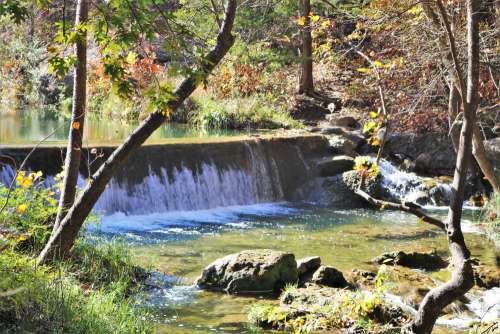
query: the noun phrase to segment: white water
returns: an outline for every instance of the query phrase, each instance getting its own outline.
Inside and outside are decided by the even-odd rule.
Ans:
[[[280,171],[274,158],[267,154],[263,145],[252,145],[245,143],[247,150],[247,158],[250,163],[245,165],[246,160],[236,161],[229,166],[222,168],[218,167],[214,162],[203,163],[194,170],[182,165],[174,168],[168,172],[166,166],[158,168],[154,171],[149,165],[143,167],[149,170],[146,177],[135,183],[129,182],[126,177],[112,179],[94,207],[99,214],[110,215],[121,213],[128,215],[141,215],[171,212],[204,210],[222,207],[226,207],[283,201],[285,196],[283,187],[280,180]],[[11,165],[0,166],[0,182],[9,185],[15,173]],[[289,158],[301,160],[304,165],[304,174],[308,169],[308,165],[304,160],[300,148],[297,147],[297,155]],[[45,183],[54,184],[53,177],[47,175]],[[84,177],[79,177],[79,186],[83,187],[85,183]]]
[[[88,227],[91,231],[99,230],[100,232],[111,233],[149,232],[156,233],[172,234],[185,233],[198,233],[190,228],[206,224],[226,225],[241,228],[247,227],[246,223],[241,221],[241,216],[281,216],[290,215],[297,210],[283,202],[281,203],[266,203],[249,205],[222,207],[204,210],[190,211],[177,211],[140,215],[126,215],[122,213],[117,213],[102,217],[99,225],[93,224]]]
[[[471,302],[465,305],[467,310],[465,311],[455,310],[452,318],[446,317],[439,317],[436,323],[440,325],[461,329],[469,328],[474,323],[498,321],[500,318],[500,288],[494,288],[489,290],[469,292],[466,296]],[[385,297],[388,302],[400,307],[405,311],[412,315],[416,314],[417,310],[405,303],[401,297],[386,293]]]
[[[110,214],[120,212],[133,215],[176,211],[190,211],[238,205],[250,204],[280,200],[284,197],[280,184],[276,185],[276,193],[272,187],[273,178],[257,167],[251,172],[239,169],[218,170],[214,164],[203,164],[197,174],[188,168],[174,169],[172,179],[168,175],[166,169],[162,168],[160,174],[151,173],[139,183],[133,185],[121,184],[115,180],[112,180],[99,200],[96,206],[96,210]]]
[[[428,181],[435,182],[437,180],[418,176],[414,173],[405,172],[399,169],[388,161],[382,159],[379,164],[379,169],[381,173],[383,188],[387,190],[391,196],[400,201],[415,202],[420,195],[426,190],[425,182]],[[451,189],[450,185],[441,182],[437,182],[436,187],[436,191],[440,191],[443,195],[443,197],[449,199],[451,193]],[[431,196],[430,203],[424,203],[431,206],[437,206],[438,204]]]

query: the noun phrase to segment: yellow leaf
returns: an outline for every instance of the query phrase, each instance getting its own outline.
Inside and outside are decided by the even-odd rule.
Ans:
[[[420,217],[418,221],[418,223],[425,223],[424,217]]]
[[[24,213],[27,209],[28,208],[27,204],[20,204],[17,208],[17,212],[20,214]]]
[[[376,112],[371,111],[370,114],[370,118],[374,119],[378,117],[380,115]]]
[[[316,22],[319,21],[320,17],[317,15],[312,15],[311,18],[312,22]]]
[[[41,177],[42,177],[43,173],[40,171],[39,171],[35,173],[31,173],[30,176],[34,181],[35,181]]]
[[[80,122],[73,122],[72,124],[72,128],[76,130],[79,130],[80,128]]]
[[[24,179],[25,172],[23,171],[19,171],[17,174],[16,178],[16,182],[19,184],[21,184]]]
[[[27,188],[31,186],[33,182],[31,177],[27,177],[22,180],[21,185],[22,187]]]
[[[330,23],[330,21],[328,20],[326,20],[321,23],[321,24],[323,28],[325,28],[329,27]]]
[[[297,24],[301,26],[304,26],[305,24],[305,17],[301,17],[297,20]]]
[[[131,65],[135,64],[137,60],[137,56],[135,52],[132,51],[131,53],[130,51],[126,58],[126,62]]]
[[[357,71],[361,73],[369,73],[372,71],[368,68],[358,68]]]
[[[381,62],[377,60],[372,63],[376,66],[374,67],[381,68],[383,66],[382,62]]]

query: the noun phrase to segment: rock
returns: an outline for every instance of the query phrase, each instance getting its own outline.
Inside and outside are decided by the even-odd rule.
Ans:
[[[348,283],[345,279],[342,273],[338,270],[332,267],[328,266],[320,266],[313,275],[311,279],[311,282],[322,285],[335,288],[343,288],[348,286]]]
[[[348,282],[353,286],[358,288],[359,289],[371,289],[374,287],[375,283],[375,279],[377,275],[376,273],[369,271],[357,269],[352,269],[348,274]]]
[[[349,140],[343,136],[341,135],[332,135],[328,140],[331,151],[334,154],[340,154],[347,155],[353,157],[355,156],[356,145],[353,141]]]
[[[401,251],[391,252],[382,254],[371,261],[381,264],[392,265],[398,265],[410,268],[418,269],[435,270],[445,268],[447,264],[440,256],[433,251],[429,252],[414,252],[408,253]]]
[[[335,135],[342,135],[344,134],[344,130],[340,127],[324,127],[326,128],[322,128],[320,132],[321,134],[328,135],[334,134]]]
[[[418,173],[424,173],[424,174],[428,173],[428,171],[432,170],[433,166],[432,167],[433,161],[433,157],[428,153],[422,153],[417,156],[417,157],[415,161],[415,171]]]
[[[314,256],[312,257],[308,257],[297,261],[297,266],[298,274],[299,276],[303,276],[304,274],[313,273],[321,266],[321,258],[318,256]]]
[[[497,176],[498,177],[500,177],[500,137],[492,139],[485,141],[484,142],[485,150],[490,162],[491,162],[492,166],[494,169]]]
[[[344,181],[343,175],[337,175],[337,176],[325,178],[322,179],[322,188],[321,197],[318,201],[323,205],[332,207],[338,209],[351,209],[367,207],[367,203],[359,196],[354,193],[351,188],[350,189]]]
[[[325,177],[334,176],[345,172],[353,169],[354,165],[354,159],[351,157],[343,155],[340,156],[336,156],[331,159],[325,159],[319,162],[318,165],[319,169],[319,173],[321,177]]]
[[[360,128],[360,124],[359,123],[354,117],[350,116],[344,116],[336,114],[331,114],[326,116],[326,118],[329,122],[331,125],[336,126],[345,127],[355,129]]]
[[[229,255],[217,260],[205,268],[201,276],[197,281],[197,284],[200,288],[209,290],[224,291],[234,294],[252,294],[267,293],[280,290],[287,284],[297,282],[298,277],[297,265],[294,254],[270,250],[248,250],[238,253]]]
[[[452,175],[455,167],[456,154],[453,148],[451,140],[446,134],[430,133],[424,134],[399,134],[391,135],[384,148],[384,153],[390,156],[394,156],[399,155],[404,156],[416,162],[418,157],[420,171],[430,175]]]
[[[363,184],[362,189],[364,191],[373,197],[378,198],[382,198],[382,194],[381,177],[380,175],[376,176],[370,176],[366,177]],[[354,171],[349,171],[342,174],[342,179],[346,186],[354,193],[359,187],[359,183],[361,182],[361,177],[358,172],[353,170]]]
[[[498,288],[500,287],[500,269],[492,266],[480,265],[474,266],[474,274],[477,287],[478,286],[485,289]]]

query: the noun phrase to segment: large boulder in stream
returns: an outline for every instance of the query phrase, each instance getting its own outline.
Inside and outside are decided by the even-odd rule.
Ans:
[[[380,264],[393,265],[398,265],[410,268],[416,269],[435,270],[444,268],[447,266],[447,262],[440,257],[435,251],[423,252],[411,252],[395,251],[393,252],[384,253],[373,259],[372,261]]]
[[[348,286],[348,282],[345,279],[341,271],[337,270],[337,269],[330,266],[320,266],[313,275],[311,281],[313,283],[330,287],[337,288],[344,288]]]
[[[205,268],[201,276],[197,281],[197,285],[203,289],[219,291],[224,291],[233,294],[262,294],[280,291],[286,284],[298,282],[298,271],[295,256],[291,253],[262,249],[260,250],[247,250],[237,253],[229,255],[217,260]]]
[[[325,198],[325,204],[337,208],[347,209],[364,207],[368,206],[368,203],[354,192],[358,189],[361,178],[357,171],[352,170],[343,173],[342,175],[338,175],[331,177],[323,178],[323,187]],[[379,175],[374,177],[370,176],[365,178],[362,189],[363,190],[375,198],[382,198],[381,176]]]

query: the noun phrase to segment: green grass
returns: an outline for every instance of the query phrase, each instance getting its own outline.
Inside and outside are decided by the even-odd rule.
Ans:
[[[106,257],[111,253],[117,256],[123,247],[90,259],[95,254],[99,254],[100,250],[87,245],[79,250],[72,260],[50,266],[35,267],[33,258],[11,251],[3,252],[0,257],[0,326],[8,333],[28,332],[35,333],[148,333],[152,330],[144,321],[146,315],[145,311],[135,305],[133,299],[127,297],[131,290],[138,287],[126,274],[133,267],[125,265],[119,270],[113,266],[107,267],[114,259]],[[128,255],[122,253],[121,258],[129,261]],[[115,246],[105,246],[109,250]]]
[[[153,331],[144,320],[147,316],[147,311],[139,307],[130,296],[141,288],[141,284],[148,272],[134,265],[125,245],[118,241],[106,242],[84,238],[79,239],[68,259],[48,266],[35,267],[35,259],[50,232],[50,226],[57,208],[57,201],[54,196],[57,186],[50,188],[44,188],[41,183],[41,176],[35,173],[29,174],[18,176],[17,185],[10,195],[10,199],[5,209],[0,214],[0,332],[5,333],[147,333]],[[0,184],[0,205],[4,204],[8,190]]]
[[[201,102],[199,108],[193,111],[189,121],[195,125],[204,128],[239,129],[249,128],[256,129],[297,128],[303,127],[301,123],[295,120],[287,113],[283,111],[274,109],[272,106],[264,102],[261,98],[252,97],[250,98],[243,98],[217,101],[210,98]]]

